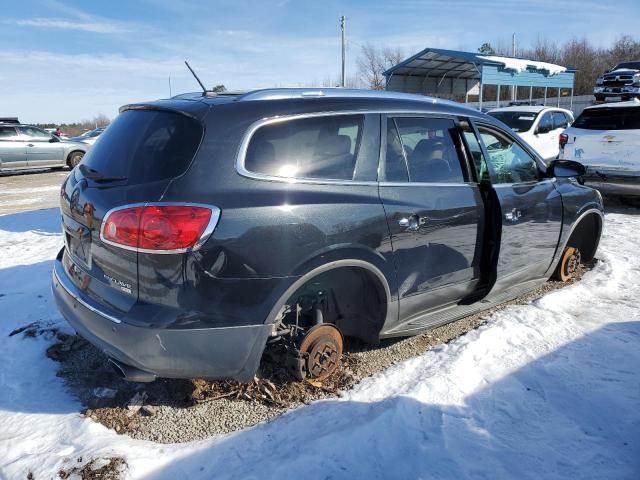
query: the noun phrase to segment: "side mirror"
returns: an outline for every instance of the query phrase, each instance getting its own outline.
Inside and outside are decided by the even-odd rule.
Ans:
[[[612,71],[608,69],[604,71],[605,74],[609,73]]]
[[[554,177],[565,178],[572,177],[579,177],[586,174],[586,170],[585,166],[578,162],[571,160],[552,160],[547,169],[547,177]]]
[[[547,133],[551,131],[551,126],[539,125],[536,130],[536,134],[543,133],[541,134]]]
[[[60,140],[57,136],[53,135],[52,135],[49,141],[51,143],[61,142],[60,141]]]

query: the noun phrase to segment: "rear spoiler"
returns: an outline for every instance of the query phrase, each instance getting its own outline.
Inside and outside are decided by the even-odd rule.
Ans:
[[[124,105],[118,109],[120,113],[131,110],[147,110],[164,111],[183,115],[202,123],[203,118],[208,111],[210,107],[209,105],[201,102],[185,101],[170,101],[160,101],[151,103],[131,104]]]

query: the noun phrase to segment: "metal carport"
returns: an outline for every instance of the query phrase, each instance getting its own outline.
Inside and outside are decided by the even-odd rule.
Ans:
[[[387,90],[450,98],[464,96],[466,104],[469,100],[469,96],[477,96],[479,108],[482,108],[484,86],[489,85],[497,86],[496,103],[499,104],[501,86],[514,87],[516,99],[519,87],[529,87],[529,99],[533,98],[533,88],[544,88],[544,103],[546,103],[549,88],[557,90],[558,106],[562,89],[570,89],[571,104],[573,100],[574,79],[576,70],[548,63],[513,57],[490,56],[477,53],[430,48],[426,48],[417,54],[388,69],[384,73]]]

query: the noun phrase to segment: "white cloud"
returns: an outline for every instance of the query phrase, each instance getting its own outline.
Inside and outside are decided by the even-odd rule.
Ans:
[[[129,24],[105,21],[94,21],[86,20],[82,21],[62,18],[32,18],[30,19],[23,19],[12,22],[16,25],[29,27],[55,29],[73,30],[96,33],[123,33],[135,31],[134,25]]]

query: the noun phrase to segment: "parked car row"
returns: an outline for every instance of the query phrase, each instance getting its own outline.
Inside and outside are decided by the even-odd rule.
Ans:
[[[303,377],[323,378],[337,369],[345,335],[374,344],[386,337],[411,335],[484,309],[536,288],[554,274],[566,280],[581,262],[594,258],[603,224],[602,196],[571,178],[585,173],[581,164],[560,159],[546,163],[533,148],[497,119],[460,105],[407,94],[340,89],[270,89],[237,94],[185,94],[169,100],[125,106],[82,163],[69,174],[61,189],[61,219],[65,242],[54,263],[52,283],[58,308],[79,334],[104,351],[124,378],[148,382],[158,377],[253,378],[267,343],[283,346],[282,363]]]
[[[35,126],[10,123],[0,123],[0,171],[10,171],[26,169],[57,168],[68,166],[72,168],[79,164],[89,147],[86,143],[61,139],[55,135]]]

